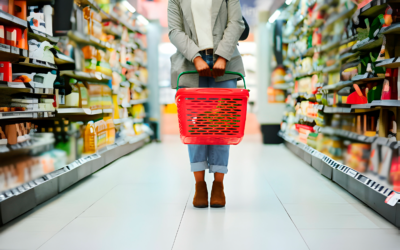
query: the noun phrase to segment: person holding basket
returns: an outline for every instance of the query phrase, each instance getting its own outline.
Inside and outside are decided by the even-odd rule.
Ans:
[[[168,11],[169,38],[172,44],[177,48],[177,52],[171,57],[171,76],[172,88],[177,88],[177,81],[181,73],[187,71],[197,71],[199,74],[181,75],[179,88],[237,88],[237,82],[244,74],[244,68],[242,59],[237,47],[238,42],[245,28],[245,23],[242,17],[241,8],[239,0],[169,0]],[[224,176],[228,171],[229,145],[188,145],[191,168],[196,181],[196,189],[193,201],[194,207],[204,208],[209,206],[207,185],[204,178],[206,169],[215,176],[212,188],[210,203],[210,207],[224,207],[226,203],[223,184]],[[225,75],[225,71],[238,72],[237,75]]]

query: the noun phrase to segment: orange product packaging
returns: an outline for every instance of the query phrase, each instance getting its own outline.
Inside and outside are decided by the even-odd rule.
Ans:
[[[14,16],[15,16],[21,19],[26,21],[27,19],[27,1],[25,0],[15,0],[14,3]]]
[[[97,136],[97,148],[100,149],[106,146],[107,146],[107,123],[102,119],[95,123],[95,127]]]
[[[87,154],[93,154],[97,152],[97,136],[95,127],[93,121],[90,121],[87,125],[85,129],[84,136],[84,153]]]
[[[115,140],[115,136],[116,134],[114,122],[112,118],[113,117],[108,117],[104,118],[107,125],[107,145],[110,145],[114,144]]]
[[[97,60],[97,49],[93,46],[89,46],[89,45],[82,48],[83,56],[84,54],[85,64],[84,71],[88,73],[92,73],[96,72]]]

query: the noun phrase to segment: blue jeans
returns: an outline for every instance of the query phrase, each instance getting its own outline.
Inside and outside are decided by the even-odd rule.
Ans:
[[[203,171],[209,168],[209,173],[220,173],[227,174],[228,170],[229,151],[230,145],[188,145],[189,155],[190,160],[191,164],[191,172]],[[215,82],[215,79],[212,77],[200,77],[199,84],[200,88],[237,88],[237,80],[230,80],[222,82]],[[201,53],[203,60],[205,60],[212,69],[213,67],[213,55],[206,55],[203,53]]]

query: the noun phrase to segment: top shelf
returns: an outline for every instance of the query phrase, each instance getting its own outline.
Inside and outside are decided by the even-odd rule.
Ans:
[[[27,28],[27,21],[21,19],[6,12],[2,10],[0,10],[0,23],[1,25],[12,26],[17,26],[21,28]]]

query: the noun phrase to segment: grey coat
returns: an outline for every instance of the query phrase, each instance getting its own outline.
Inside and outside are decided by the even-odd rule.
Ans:
[[[240,4],[239,0],[213,0],[212,5],[212,17],[214,50],[214,62],[220,56],[228,60],[226,70],[228,71],[241,72],[244,76],[244,68],[241,56],[237,48],[238,41],[245,28],[242,16]],[[168,11],[169,38],[172,43],[177,48],[177,52],[171,57],[171,82],[172,88],[176,88],[178,75],[184,71],[191,71],[196,70],[192,61],[195,57],[199,55],[198,41],[191,9],[191,0],[169,0]],[[198,74],[182,75],[179,85],[187,87],[198,87],[199,79]],[[237,76],[225,75],[216,79],[217,82],[229,80],[237,78]]]

